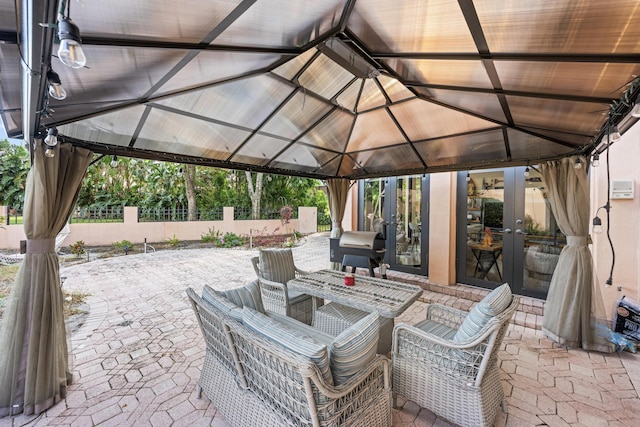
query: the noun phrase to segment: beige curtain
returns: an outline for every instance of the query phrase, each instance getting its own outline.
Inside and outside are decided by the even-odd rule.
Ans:
[[[615,348],[601,337],[596,336],[595,322],[603,313],[598,313],[597,307],[601,306],[602,296],[597,286],[592,263],[592,256],[588,246],[590,219],[589,181],[587,171],[587,158],[580,157],[583,168],[575,169],[576,158],[572,157],[539,165],[551,208],[560,229],[567,238],[567,245],[563,248],[551,281],[545,306],[542,329],[544,334],[552,340],[568,347],[581,347],[586,350],[593,350],[603,352],[612,352]]]
[[[72,378],[68,368],[68,355],[65,326],[63,315],[63,298],[60,286],[58,257],[54,249],[56,236],[66,223],[78,196],[82,179],[91,160],[92,152],[81,148],[75,148],[68,144],[61,144],[54,158],[45,157],[42,146],[35,150],[32,166],[27,178],[24,209],[24,227],[27,240],[27,253],[17,274],[2,321],[0,336],[0,417],[20,413],[27,415],[41,413],[65,397],[66,389]]]
[[[342,226],[342,222],[344,215],[348,193],[351,186],[351,180],[339,178],[333,178],[326,181],[329,198],[329,206],[332,225],[331,237],[336,238],[341,236],[343,231]],[[342,267],[340,263],[330,262],[330,268],[338,270]]]

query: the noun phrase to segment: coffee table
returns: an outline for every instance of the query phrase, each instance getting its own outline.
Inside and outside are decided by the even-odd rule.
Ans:
[[[368,314],[377,311],[382,318],[381,323],[380,341],[378,349],[378,353],[385,354],[390,350],[393,319],[401,314],[422,295],[423,290],[419,286],[383,279],[359,275],[355,275],[355,286],[348,286],[344,285],[344,278],[346,273],[334,270],[322,270],[297,277],[287,283],[288,289],[304,293],[317,298],[323,298],[332,302],[317,308],[313,315],[312,326],[332,335],[337,335],[349,326]]]

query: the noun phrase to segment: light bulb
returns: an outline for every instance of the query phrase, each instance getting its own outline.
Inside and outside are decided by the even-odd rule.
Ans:
[[[632,117],[640,118],[640,99],[638,100],[636,100],[636,102],[630,113]]]
[[[525,178],[528,178],[530,175],[530,171],[529,167],[525,167],[527,168],[525,169],[524,174]]]
[[[593,225],[592,232],[595,234],[601,234],[603,233],[603,229],[601,219],[597,216],[596,215],[593,219]]]
[[[599,165],[599,154],[595,152],[592,158],[592,162],[591,162],[593,167],[598,167]]]
[[[49,92],[48,92],[51,97],[58,100],[62,100],[66,98],[67,94],[64,88],[59,84],[50,84],[49,87]]]
[[[49,84],[49,88],[48,92],[51,97],[55,99],[62,100],[66,98],[67,94],[64,88],[61,83],[59,75],[50,69],[47,73],[47,77]]]
[[[81,68],[85,66],[86,62],[86,57],[82,49],[81,43],[80,32],[78,28],[69,17],[63,17],[58,23],[58,34],[60,41],[58,52],[58,57],[63,64],[72,68]]]
[[[48,130],[46,138],[45,136],[44,142],[47,146],[52,148],[56,146],[58,142],[57,139],[58,132],[56,128],[52,128],[48,129]]]
[[[55,151],[53,147],[47,147],[47,148],[44,153],[46,157],[51,158],[55,157]]]
[[[469,182],[470,182],[471,179],[470,174],[468,171],[466,178],[466,181]]]
[[[619,131],[617,126],[614,126],[610,128],[610,132],[608,136],[610,144],[612,142],[616,142],[621,139],[621,135]]]
[[[110,166],[113,168],[117,167],[118,163],[118,160],[116,155],[115,154],[112,158],[111,163],[110,161]]]
[[[576,158],[575,163],[574,165],[575,169],[581,169],[582,167],[582,163],[579,158]]]

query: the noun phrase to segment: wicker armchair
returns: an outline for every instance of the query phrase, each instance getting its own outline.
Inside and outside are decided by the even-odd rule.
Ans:
[[[309,295],[287,290],[286,282],[300,275],[308,273],[295,267],[291,249],[286,249],[272,249],[260,251],[260,257],[252,257],[252,263],[260,284],[263,305],[266,310],[292,317],[306,324],[311,324],[314,310],[314,299]]]
[[[394,329],[392,354],[394,406],[398,395],[432,411],[438,416],[461,426],[492,426],[500,404],[506,410],[497,360],[497,353],[511,318],[519,303],[519,297],[512,297],[510,303],[504,311],[489,319],[479,332],[463,341],[453,339],[464,320],[469,313],[438,304],[431,304],[428,308],[425,320],[413,326],[399,323]]]

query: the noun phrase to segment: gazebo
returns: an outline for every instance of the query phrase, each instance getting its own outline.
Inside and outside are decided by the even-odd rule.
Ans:
[[[592,274],[590,268],[587,168],[575,169],[574,162],[587,163],[590,156],[603,151],[638,120],[637,99],[640,89],[640,8],[635,0],[446,1],[336,0],[315,1],[245,0],[167,2],[111,0],[91,2],[31,1],[0,1],[0,113],[9,137],[22,138],[31,150],[33,164],[26,195],[27,256],[3,325],[0,362],[0,415],[41,412],[64,396],[68,378],[56,255],[50,243],[67,219],[93,154],[131,157],[318,178],[329,182],[333,220],[339,226],[346,182],[363,178],[511,166],[540,165],[560,227],[569,238],[549,293],[574,302],[575,310],[553,305],[544,332],[561,343],[608,350],[593,342],[588,332]]]

